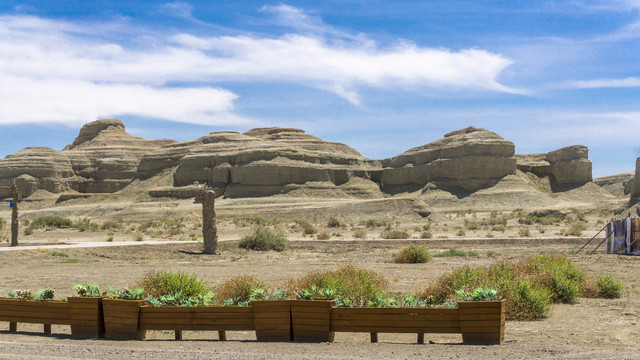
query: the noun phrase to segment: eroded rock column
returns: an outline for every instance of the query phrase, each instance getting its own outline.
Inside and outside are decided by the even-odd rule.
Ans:
[[[196,202],[202,203],[203,225],[203,229],[204,249],[203,253],[208,254],[215,254],[217,251],[217,231],[215,215],[215,192],[212,190],[202,190],[197,193],[196,198]]]

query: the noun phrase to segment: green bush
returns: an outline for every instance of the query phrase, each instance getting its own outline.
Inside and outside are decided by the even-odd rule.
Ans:
[[[333,217],[331,217],[328,221],[328,222],[327,226],[331,228],[342,227],[343,225],[337,218]]]
[[[69,219],[58,216],[43,216],[35,219],[31,222],[29,226],[33,229],[50,228],[58,228],[62,229],[66,228],[70,228],[73,226],[73,222]]]
[[[162,297],[163,295],[180,294],[186,298],[195,297],[206,294],[211,290],[205,282],[197,278],[196,274],[188,274],[182,271],[176,272],[171,272],[164,270],[147,273],[136,286],[145,289],[145,294],[158,298]]]
[[[425,263],[431,260],[431,255],[427,247],[419,246],[413,244],[408,246],[401,249],[400,253],[393,258],[393,262],[398,263]]]
[[[608,274],[603,277],[598,277],[596,281],[596,285],[598,290],[599,297],[611,299],[616,298],[622,297],[623,290],[623,286],[621,282]]]
[[[332,292],[333,296],[343,304],[350,304],[356,306],[366,306],[369,304],[376,303],[379,298],[387,298],[387,281],[375,272],[367,270],[351,265],[346,265],[335,271],[316,272],[310,273],[300,279],[290,280],[288,287],[295,295],[303,291],[301,290],[314,288],[328,290]]]
[[[434,257],[448,257],[459,256],[463,257],[468,255],[463,251],[452,248],[449,249],[445,251],[434,255]]]
[[[329,240],[331,237],[331,235],[326,232],[322,232],[318,234],[317,237],[318,240]]]
[[[275,232],[263,226],[258,226],[252,234],[249,234],[243,237],[239,243],[239,247],[251,250],[262,251],[274,250],[275,251],[284,251],[287,245],[287,241],[284,234]]]
[[[498,295],[506,299],[507,303],[507,319],[524,320],[540,319],[546,315],[552,302],[575,303],[583,292],[591,296],[607,297],[607,294],[616,294],[615,288],[620,293],[623,285],[609,277],[599,278],[598,283],[590,289],[584,272],[572,263],[571,259],[559,254],[547,254],[529,257],[515,262],[503,261],[497,262],[487,266],[478,266],[474,267],[467,265],[454,270],[450,273],[443,275],[418,294],[422,299],[431,296],[440,304],[452,296],[456,290],[461,289],[471,291],[476,288],[492,288],[498,290]],[[616,282],[620,287],[614,286]]]
[[[531,280],[526,279],[517,281],[511,285],[505,295],[507,302],[507,306],[506,315],[508,319],[525,320],[535,320],[544,318],[548,313],[551,303],[551,293],[545,288],[540,287],[534,284]]]

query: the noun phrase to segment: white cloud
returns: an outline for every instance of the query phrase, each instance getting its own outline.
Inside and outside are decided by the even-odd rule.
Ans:
[[[187,19],[192,19],[192,10],[193,10],[192,6],[187,3],[181,2],[171,2],[163,4],[159,7],[160,11],[164,12],[170,15],[179,17]]]
[[[627,77],[629,78],[617,79],[598,79],[579,81],[574,81],[566,83],[566,87],[571,88],[585,89],[600,88],[610,88],[633,87],[640,87],[640,78],[634,77]]]
[[[166,36],[152,31],[130,31],[142,37],[121,39],[131,25],[125,23],[113,24],[82,24],[24,16],[0,16],[0,123],[55,121],[65,122],[85,122],[99,116],[129,114],[202,124],[217,124],[241,118],[233,113],[236,95],[214,85],[224,81],[273,81],[305,85],[333,92],[354,104],[361,102],[360,90],[365,86],[391,90],[435,88],[442,91],[478,91],[519,92],[499,83],[497,78],[512,62],[500,55],[478,49],[454,50],[425,48],[404,41],[393,47],[384,48],[363,37],[350,41],[333,42],[325,37],[290,34],[279,37],[229,36],[203,37],[185,33]],[[307,19],[298,9],[281,6],[277,11],[294,15],[291,23]],[[164,5],[185,16],[191,16],[191,9],[183,3],[171,3]],[[111,27],[118,36],[110,38],[96,28]]]

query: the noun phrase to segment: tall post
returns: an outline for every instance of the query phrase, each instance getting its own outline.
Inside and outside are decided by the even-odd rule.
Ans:
[[[19,193],[15,181],[12,181],[11,189],[13,200],[12,216],[11,223],[11,246],[18,246],[18,232],[19,228],[18,219],[18,199]]]
[[[196,193],[196,203],[202,203],[203,225],[204,254],[215,254],[217,251],[217,231],[215,215],[215,192],[212,190],[201,190]]]

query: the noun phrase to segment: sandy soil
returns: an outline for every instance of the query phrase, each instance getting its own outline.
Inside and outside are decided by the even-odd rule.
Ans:
[[[53,336],[44,336],[40,325],[19,324],[18,334],[8,333],[8,323],[0,323],[0,358],[14,359],[59,358],[116,358],[265,359],[361,359],[368,358],[405,359],[419,357],[454,358],[640,358],[640,343],[636,341],[640,328],[639,318],[640,258],[598,254],[589,256],[581,254],[574,259],[591,277],[609,273],[623,281],[626,286],[625,297],[616,300],[584,299],[573,305],[555,305],[549,317],[543,321],[524,322],[508,321],[506,327],[505,344],[500,346],[462,346],[460,335],[426,334],[427,345],[415,345],[415,335],[380,334],[380,344],[370,344],[368,334],[337,333],[333,344],[257,343],[252,332],[229,332],[227,342],[218,341],[215,332],[184,332],[184,341],[174,341],[171,332],[150,331],[146,341],[115,341],[71,338],[68,326],[53,326]],[[139,246],[114,246],[95,248],[47,249],[43,243],[39,250],[0,251],[0,295],[14,288],[56,288],[58,297],[70,295],[73,284],[83,281],[97,281],[103,288],[131,286],[148,271],[163,269],[194,272],[213,286],[232,276],[247,274],[253,275],[275,286],[283,284],[286,280],[314,270],[333,269],[349,262],[381,273],[389,282],[391,290],[407,292],[421,288],[440,275],[463,264],[484,264],[501,259],[513,259],[547,250],[569,254],[585,243],[583,239],[561,237],[554,239],[489,239],[467,240],[454,239],[412,240],[427,245],[434,254],[451,248],[479,253],[477,257],[437,257],[427,264],[397,264],[390,262],[392,255],[410,242],[405,240],[291,241],[288,250],[282,253],[268,252],[252,252],[237,248],[233,242],[221,242],[222,254],[218,256],[200,255],[201,243],[148,244],[138,242]]]

